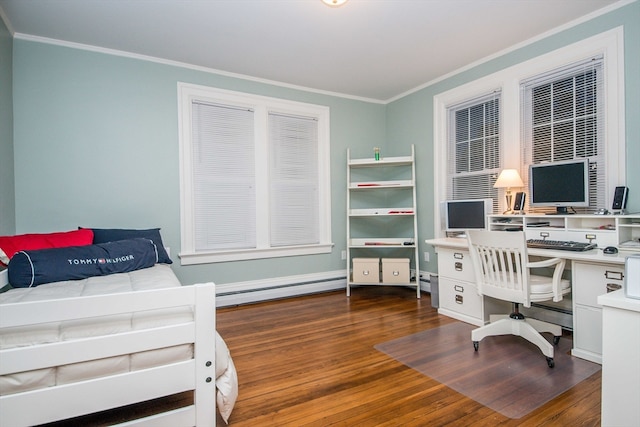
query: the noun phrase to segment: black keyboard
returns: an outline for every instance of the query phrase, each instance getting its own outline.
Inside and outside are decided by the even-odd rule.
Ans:
[[[597,244],[569,241],[546,240],[538,239],[528,239],[527,242],[527,247],[530,248],[549,249],[558,250],[581,251],[585,251],[593,249],[597,247]]]

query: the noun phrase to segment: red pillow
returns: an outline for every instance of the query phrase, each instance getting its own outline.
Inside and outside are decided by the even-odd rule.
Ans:
[[[90,245],[93,243],[93,231],[90,229],[81,229],[65,232],[26,234],[11,236],[0,236],[0,263],[7,265],[15,253],[24,250],[33,250]]]

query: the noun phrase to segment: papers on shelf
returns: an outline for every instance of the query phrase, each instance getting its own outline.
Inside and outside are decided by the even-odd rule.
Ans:
[[[531,222],[527,223],[527,226],[530,227],[546,227],[550,226],[550,222],[548,221],[540,221],[538,222]]]
[[[640,240],[636,239],[637,240],[631,240],[623,242],[619,244],[619,249],[624,250],[629,250],[640,251]]]

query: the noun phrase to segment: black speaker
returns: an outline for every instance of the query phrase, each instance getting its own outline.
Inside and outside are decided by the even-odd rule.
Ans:
[[[612,207],[613,210],[621,210],[626,208],[627,199],[628,195],[628,188],[624,186],[619,186],[615,188]]]
[[[517,192],[515,198],[515,200],[513,208],[514,211],[521,211],[524,209],[525,205],[526,193],[522,192]]]

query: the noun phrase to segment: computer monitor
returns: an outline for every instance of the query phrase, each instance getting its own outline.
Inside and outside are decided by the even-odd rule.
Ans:
[[[444,223],[444,231],[463,234],[465,230],[472,229],[485,229],[487,225],[487,215],[492,214],[493,204],[493,199],[489,198],[485,199],[449,200],[441,202],[441,213]]]
[[[558,214],[569,214],[567,207],[589,207],[589,166],[588,159],[576,159],[574,160],[533,164],[529,165],[529,181],[530,203],[531,207],[555,207]]]

